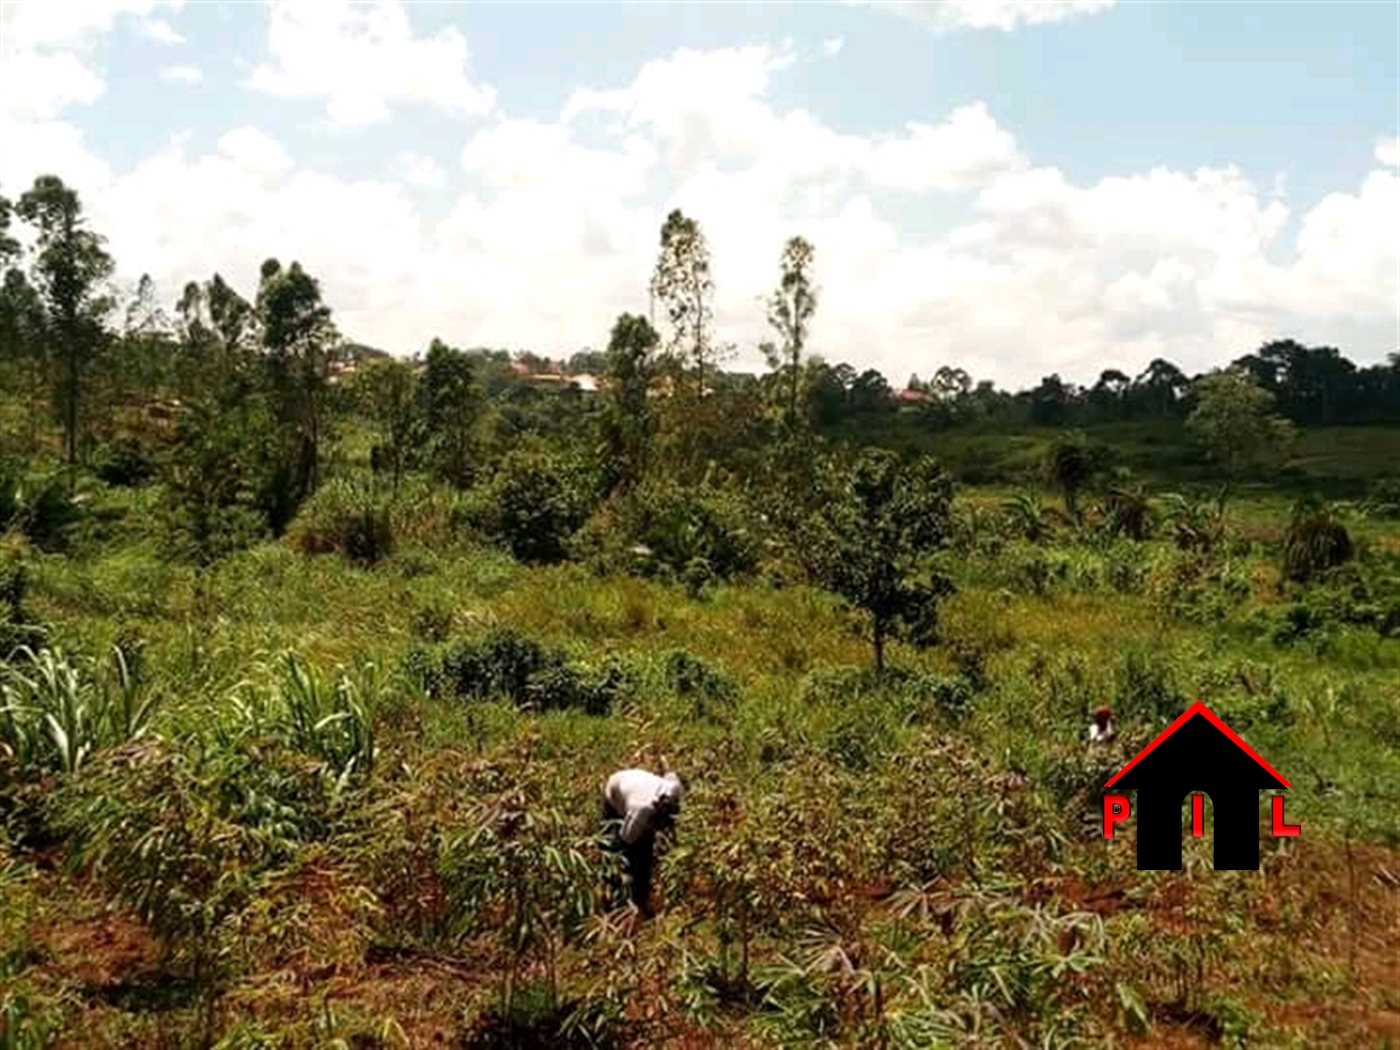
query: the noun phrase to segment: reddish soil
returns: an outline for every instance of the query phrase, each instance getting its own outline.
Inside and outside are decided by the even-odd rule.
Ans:
[[[292,948],[263,972],[237,982],[220,1007],[227,1018],[253,1013],[269,1024],[304,1022],[323,999],[350,1007],[364,1017],[395,1017],[412,1047],[451,1046],[461,1038],[463,1019],[494,990],[499,969],[486,945],[467,946],[455,957],[365,952],[354,930],[352,883],[327,861],[310,864],[278,889],[278,898],[311,909]],[[1400,851],[1369,846],[1354,848],[1351,872],[1341,848],[1298,850],[1268,872],[1266,900],[1258,903],[1253,917],[1261,938],[1298,937],[1284,930],[1280,902],[1290,901],[1313,909],[1296,954],[1301,963],[1344,969],[1354,956],[1356,984],[1351,991],[1294,1002],[1267,1001],[1245,989],[1230,990],[1265,1015],[1269,1029],[1298,1032],[1309,1045],[1372,1048],[1388,1038],[1400,1047]],[[110,912],[56,924],[51,917],[61,911],[82,915],[83,909],[54,906],[30,932],[38,954],[27,975],[41,986],[76,990],[96,1018],[116,1008],[117,992],[159,976],[157,946],[137,922]],[[1148,913],[1156,927],[1189,934],[1192,896],[1204,882],[1184,876],[1160,880],[1150,896],[1133,899],[1134,873],[1124,873],[1095,885],[1076,874],[1045,876],[1025,885],[1025,898],[1108,917],[1131,910]],[[1212,1045],[1209,1017],[1194,1017],[1168,1004],[1155,1001],[1153,1033],[1121,1044],[1141,1050],[1203,1050]],[[717,1046],[740,1050],[745,1044],[739,1032],[714,1033],[669,1017],[648,1044],[688,1050]],[[857,898],[863,909],[887,909],[892,885],[874,881],[854,884],[844,899]],[[56,872],[42,876],[60,892],[62,876]]]

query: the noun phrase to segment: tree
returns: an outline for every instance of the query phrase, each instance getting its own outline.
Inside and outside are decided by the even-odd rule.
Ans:
[[[167,556],[190,559],[198,570],[196,599],[201,612],[207,612],[207,570],[224,556],[258,539],[265,532],[266,520],[257,506],[264,480],[256,476],[273,458],[265,447],[272,420],[264,415],[248,420],[218,408],[212,398],[185,408],[179,416],[169,457],[163,467],[164,495],[160,510],[166,533],[162,549]]]
[[[1178,413],[1183,399],[1190,386],[1190,382],[1177,366],[1161,358],[1152,360],[1144,371],[1134,379],[1128,395],[1134,416],[1168,417]]]
[[[127,391],[154,391],[167,379],[172,361],[172,329],[170,320],[156,298],[154,283],[148,274],[143,274],[134,293],[127,303],[122,331],[118,364],[123,384]]]
[[[1232,368],[1215,370],[1197,380],[1193,387],[1195,406],[1186,422],[1188,433],[1229,473],[1238,473],[1245,468],[1279,462],[1293,438],[1295,430],[1289,421],[1272,413],[1275,398],[1244,371]]]
[[[1072,404],[1077,396],[1074,388],[1065,384],[1057,374],[1053,374],[1041,380],[1040,385],[1029,394],[1030,410],[1030,420],[1033,424],[1041,426],[1060,426],[1066,422]]]
[[[676,209],[669,214],[662,228],[660,252],[652,279],[652,295],[661,301],[671,327],[671,334],[665,345],[665,354],[681,362],[687,361],[697,372],[697,397],[703,397],[705,389],[705,370],[714,357],[711,261],[708,245],[698,222]]]
[[[377,469],[381,458],[390,471],[393,495],[397,497],[403,472],[411,459],[421,433],[420,418],[416,401],[417,378],[411,365],[402,360],[390,358],[368,361],[356,375],[353,388],[356,399],[379,428],[382,440],[371,450]]]
[[[654,364],[652,356],[659,342],[659,336],[645,317],[624,313],[614,323],[607,352],[607,372],[606,407],[602,421],[605,455],[615,474],[617,487],[625,491],[636,485],[645,474],[650,454],[652,431],[651,407],[648,396]]]
[[[801,237],[793,237],[787,243],[782,254],[780,283],[768,301],[768,321],[781,337],[781,361],[786,381],[786,423],[790,433],[797,433],[805,421],[801,417],[802,352],[806,344],[811,322],[817,303],[817,293],[810,278],[815,254],[812,245]]]
[[[1131,381],[1127,375],[1116,369],[1108,369],[1103,371],[1087,397],[1101,420],[1116,419],[1122,414],[1127,394],[1131,386]]]
[[[418,398],[424,434],[424,447],[433,470],[439,477],[460,488],[468,487],[474,479],[473,457],[476,451],[476,431],[480,422],[481,400],[471,360],[467,354],[434,338],[430,345],[418,387]]]
[[[965,370],[944,365],[937,370],[930,385],[932,393],[938,400],[947,404],[954,404],[969,396],[972,389],[972,379]]]
[[[949,580],[929,567],[927,557],[945,544],[951,528],[952,480],[930,456],[906,464],[888,450],[865,450],[849,469],[828,471],[829,484],[820,505],[799,535],[799,555],[818,584],[838,595],[870,617],[875,669],[884,671],[886,639],[897,633],[920,645],[933,641],[939,601],[953,590]]]
[[[43,351],[43,308],[37,292],[21,267],[22,251],[19,242],[9,234],[13,211],[11,202],[0,196],[0,367],[0,390],[24,394],[28,401],[29,446],[31,450],[37,445],[38,401],[42,393]],[[12,376],[15,386],[9,385]]]
[[[890,411],[892,407],[893,392],[884,376],[875,369],[868,369],[852,380],[849,387],[851,411],[858,415],[878,414]]]
[[[102,284],[113,274],[114,262],[103,246],[106,240],[86,227],[78,195],[54,175],[41,175],[20,199],[15,211],[39,233],[31,278],[43,309],[44,334],[58,360],[55,408],[63,426],[66,463],[71,467],[79,461],[81,413],[89,373],[107,343],[105,320],[113,301],[102,292]]]
[[[270,390],[291,457],[292,505],[297,505],[316,488],[319,481],[324,406],[329,376],[329,351],[338,338],[329,309],[322,301],[319,284],[294,261],[285,271],[277,259],[269,259],[263,263],[256,305]],[[211,317],[216,305],[211,302]]]
[[[1088,484],[1094,474],[1094,457],[1086,437],[1077,431],[1056,440],[1048,451],[1046,462],[1046,473],[1049,481],[1062,495],[1068,517],[1075,521],[1079,519],[1078,496]]]

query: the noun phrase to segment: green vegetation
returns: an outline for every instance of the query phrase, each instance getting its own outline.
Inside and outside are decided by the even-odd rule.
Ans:
[[[1400,477],[1400,358],[1359,370],[1333,351],[1274,342],[1213,376],[1189,378],[1165,360],[1080,391],[1054,377],[1015,395],[946,367],[897,402],[883,377],[803,356],[817,314],[807,241],[787,243],[769,315],[782,340],[763,378],[727,374],[710,319],[710,266],[698,221],[669,216],[653,285],[669,327],[665,340],[637,313],[619,317],[605,353],[581,352],[563,371],[598,375],[598,392],[543,382],[539,358],[431,344],[423,360],[396,361],[341,340],[312,276],[270,259],[251,302],[218,276],[188,285],[168,322],[142,284],[119,325],[102,307],[100,240],[85,232],[65,255],[43,239],[82,231],[76,196],[41,179],[15,212],[40,234],[29,257],[5,236],[0,317],[0,896],[0,1046],[403,1047],[415,1046],[1356,1047],[1382,1046],[1400,1011]],[[1105,843],[1098,799],[1107,776],[1199,697],[1292,780],[1286,810],[1303,837],[1265,840],[1260,872],[1210,872],[1211,840],[1187,838],[1184,871],[1137,873],[1130,834]],[[660,867],[656,920],[601,909],[614,860],[597,842],[600,788],[612,769],[665,762],[686,780],[686,805]],[[1116,709],[1121,740],[1105,753],[1085,747],[1089,713],[1103,702]],[[1298,432],[1281,463],[1268,460],[1283,420]]]

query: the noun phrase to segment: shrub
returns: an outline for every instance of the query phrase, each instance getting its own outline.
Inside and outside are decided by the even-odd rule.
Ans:
[[[1116,709],[1121,720],[1142,719],[1151,722],[1166,722],[1177,716],[1185,706],[1184,697],[1177,685],[1175,670],[1169,659],[1151,651],[1133,648],[1125,654],[1119,670]]]
[[[1103,447],[1091,443],[1082,433],[1072,432],[1056,439],[1047,451],[1043,469],[1048,482],[1061,492],[1067,513],[1071,519],[1078,519],[1078,495],[1088,485],[1104,458]]]
[[[1366,512],[1375,517],[1393,520],[1400,519],[1400,476],[1378,479],[1373,485],[1365,503]]]
[[[1335,517],[1329,507],[1320,499],[1301,500],[1294,506],[1286,536],[1283,555],[1283,571],[1286,579],[1302,582],[1311,579],[1345,563],[1354,555],[1353,545],[1348,531]]]
[[[628,684],[628,677],[621,664],[610,659],[598,668],[565,664],[546,667],[530,676],[524,689],[525,705],[541,711],[575,709],[591,715],[606,715]]]
[[[294,548],[305,554],[339,553],[354,564],[369,566],[388,556],[393,551],[393,534],[387,507],[368,490],[342,480],[333,480],[325,485],[308,500],[292,524],[290,538]]]
[[[420,647],[406,655],[403,666],[405,675],[433,695],[478,700],[502,697],[523,708],[539,710],[579,709],[591,714],[605,714],[631,681],[619,663],[611,659],[598,668],[571,664],[564,652],[547,646],[511,627],[498,627],[477,639],[458,640],[436,654]]]
[[[1038,543],[1049,537],[1051,530],[1051,523],[1039,496],[1028,492],[1019,494],[1005,501],[1002,509],[1008,527],[1010,531],[1031,543]]]
[[[155,458],[147,444],[134,436],[126,435],[107,443],[98,451],[93,464],[94,473],[103,481],[113,486],[126,487],[138,486],[153,478],[158,470]]]
[[[66,488],[61,472],[42,478],[28,478],[13,474],[0,474],[0,530],[16,529],[36,546],[45,550],[57,550],[63,546],[68,530],[81,516],[80,503]]]
[[[1205,554],[1215,549],[1225,539],[1225,499],[1223,491],[1213,501],[1197,500],[1173,492],[1162,498],[1166,506],[1168,520],[1178,549]]]
[[[495,498],[494,532],[517,559],[524,562],[551,563],[562,561],[566,557],[568,540],[585,522],[592,508],[588,481],[578,469],[564,463],[557,457],[543,452],[515,450],[504,458],[491,486]]]
[[[168,962],[182,963],[211,1003],[245,943],[242,919],[257,905],[268,878],[291,859],[299,841],[315,830],[297,825],[307,808],[306,791],[286,792],[294,784],[315,791],[317,781],[301,773],[279,752],[264,753],[216,747],[185,754],[157,744],[137,744],[104,753],[83,776],[66,781],[48,800],[55,827],[65,834],[78,862],[90,865],[99,882],[146,923],[159,940]]]
[[[665,670],[668,686],[679,695],[685,697],[694,696],[716,701],[727,701],[735,698],[738,691],[732,678],[682,648],[665,653]]]
[[[583,544],[602,557],[641,575],[659,575],[685,579],[692,592],[698,592],[709,579],[729,580],[747,576],[757,568],[762,546],[748,519],[747,509],[739,498],[712,487],[686,488],[668,481],[650,481],[622,498],[603,518],[591,523]]]
[[[1145,488],[1140,485],[1132,487],[1116,486],[1109,489],[1104,504],[1104,526],[1109,535],[1122,536],[1135,541],[1143,541],[1150,538],[1154,529],[1153,513],[1149,496]]]
[[[1286,607],[1279,616],[1271,633],[1271,639],[1276,645],[1285,646],[1290,645],[1323,632],[1328,625],[1328,618],[1324,612],[1309,604],[1296,602]]]
[[[0,661],[7,659],[12,652],[21,647],[33,647],[38,645],[43,634],[42,627],[32,622],[24,604],[28,583],[27,566],[20,550],[7,545],[0,547]]]

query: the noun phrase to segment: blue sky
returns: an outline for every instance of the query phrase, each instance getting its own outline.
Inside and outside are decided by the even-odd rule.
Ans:
[[[0,118],[0,192],[15,197],[41,169],[76,184],[129,280],[149,271],[168,295],[214,266],[249,292],[262,256],[295,256],[320,276],[345,334],[409,353],[437,335],[463,345],[505,345],[561,354],[602,342],[617,311],[642,308],[659,221],[678,204],[699,217],[715,254],[718,330],[748,363],[766,333],[759,298],[773,283],[783,239],[800,232],[816,243],[822,295],[814,347],[827,357],[880,368],[897,381],[949,363],[1014,386],[1053,372],[1088,383],[1106,366],[1139,371],[1155,355],[1194,369],[1221,363],[1276,335],[1335,345],[1362,362],[1400,348],[1400,5],[1392,3],[1068,3],[454,4],[377,5],[378,35],[367,35],[365,6],[342,17],[324,0],[311,13],[257,3],[122,3],[5,3]]]

